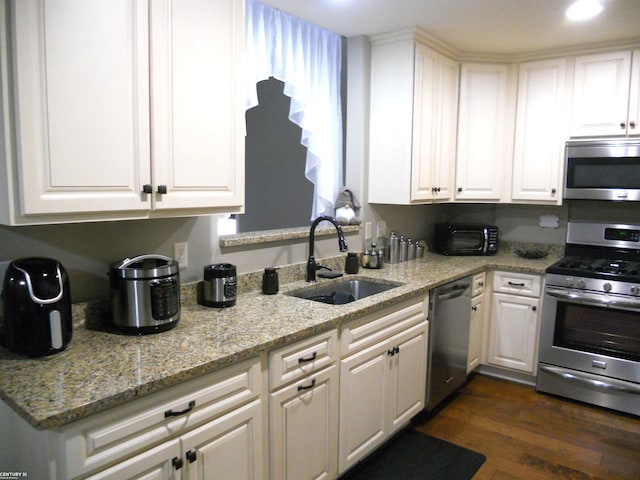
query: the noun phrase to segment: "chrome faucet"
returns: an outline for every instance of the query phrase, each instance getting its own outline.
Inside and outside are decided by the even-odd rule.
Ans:
[[[309,240],[309,255],[307,265],[306,282],[316,282],[316,271],[323,267],[316,264],[314,253],[314,242],[315,230],[318,224],[323,221],[329,221],[334,225],[337,231],[338,237],[339,248],[341,252],[347,251],[348,247],[346,243],[342,229],[335,219],[329,216],[320,216],[313,221],[310,229]]]

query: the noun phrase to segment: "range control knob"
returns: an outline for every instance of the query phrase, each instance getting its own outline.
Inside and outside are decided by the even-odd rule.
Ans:
[[[565,277],[565,285],[568,287],[572,287],[573,285],[573,277]]]
[[[604,282],[603,288],[606,292],[610,292],[612,289],[612,287],[611,283],[607,282],[605,284]]]
[[[634,295],[640,295],[640,286],[635,285],[631,287],[631,294]]]
[[[586,284],[584,280],[583,279],[579,279],[577,282],[577,287],[583,289],[585,288]]]

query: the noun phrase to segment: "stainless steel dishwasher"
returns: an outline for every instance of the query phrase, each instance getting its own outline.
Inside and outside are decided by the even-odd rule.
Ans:
[[[430,294],[429,311],[430,328],[428,353],[426,404],[427,411],[433,409],[466,381],[466,374],[471,306],[472,277],[469,276],[433,289]]]

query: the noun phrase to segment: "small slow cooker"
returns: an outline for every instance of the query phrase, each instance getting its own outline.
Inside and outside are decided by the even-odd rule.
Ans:
[[[113,325],[118,329],[127,333],[138,334],[154,333],[168,330],[176,326],[180,317],[180,287],[178,262],[171,258],[165,256],[149,254],[130,258],[111,264],[109,273],[111,286],[112,314]]]
[[[237,291],[237,281],[236,266],[228,263],[220,263],[205,266],[203,274],[204,278],[204,291],[200,303],[206,306],[219,308],[230,307],[236,305]]]

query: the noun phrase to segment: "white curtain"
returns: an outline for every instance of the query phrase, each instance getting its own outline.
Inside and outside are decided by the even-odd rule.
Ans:
[[[254,0],[246,0],[247,100],[246,109],[258,105],[256,84],[272,76],[285,83],[284,93],[291,98],[289,119],[303,129],[301,142],[307,149],[305,175],[314,185],[314,198],[311,215],[311,220],[321,215],[334,216],[333,205],[343,180],[342,157],[342,121],[340,91],[341,51],[341,37],[333,33]]]

